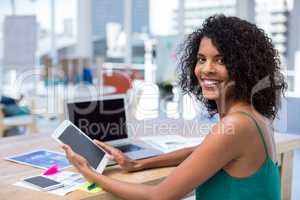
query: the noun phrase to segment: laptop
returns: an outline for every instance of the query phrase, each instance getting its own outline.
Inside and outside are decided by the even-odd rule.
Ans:
[[[132,133],[128,132],[127,113],[127,105],[125,95],[114,95],[112,96],[107,96],[91,100],[81,99],[67,100],[65,103],[65,110],[66,118],[72,122],[92,139],[96,139],[109,144],[122,151],[125,155],[134,160],[147,158],[157,156],[164,153],[140,141],[131,139]],[[114,163],[110,161],[109,165]]]

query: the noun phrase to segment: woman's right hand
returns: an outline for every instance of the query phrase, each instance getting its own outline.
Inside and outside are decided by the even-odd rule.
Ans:
[[[105,150],[109,155],[109,159],[112,160],[116,161],[122,169],[128,172],[130,172],[137,171],[141,169],[140,163],[136,160],[133,160],[129,158],[122,152],[118,149],[109,145],[104,143],[97,140],[93,140],[95,144],[96,144]]]

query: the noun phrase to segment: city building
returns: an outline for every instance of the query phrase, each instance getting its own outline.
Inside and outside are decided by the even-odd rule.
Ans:
[[[67,18],[68,19],[64,19],[63,24],[63,34],[68,36],[72,36],[70,37],[74,36],[74,23],[73,19]]]
[[[210,16],[215,14],[236,15],[236,11],[235,7],[236,3],[236,0],[200,0],[202,1],[196,0],[184,0],[184,33],[186,34],[190,33],[202,24],[205,19]],[[174,10],[174,29],[176,30],[178,26],[179,26],[177,22],[179,22],[178,15],[178,10]]]
[[[122,37],[120,32],[125,32],[125,5],[125,1],[121,0],[89,0],[84,2],[78,1],[78,41],[80,52],[77,52],[79,56],[95,57],[99,56],[103,57],[107,60],[121,62],[123,61],[125,54],[121,57],[111,56],[107,54],[108,46],[112,46],[111,40],[106,37],[111,30],[112,25],[116,28],[119,24],[120,30],[114,31],[120,33],[118,37]],[[131,0],[131,22],[130,20],[131,27],[130,35],[132,38],[130,44],[132,44],[132,58],[137,58],[138,62],[140,62],[144,55],[144,43],[139,42],[141,37],[139,34],[149,34],[149,0]],[[116,43],[122,40],[116,40],[112,42]],[[121,44],[112,44],[116,47]],[[92,44],[92,46],[88,46],[87,44]]]
[[[256,1],[256,24],[265,30],[269,34],[272,39],[273,43],[278,51],[280,57],[283,64],[286,65],[287,61],[288,41],[288,31],[289,33],[288,25],[290,20],[289,16],[291,5],[289,5],[287,0],[281,0],[271,1],[263,0],[261,1]]]
[[[300,37],[299,39],[300,31],[300,1],[296,0],[294,0],[293,5],[293,7],[290,12],[289,31],[288,38],[288,42],[289,46],[287,54],[288,54],[288,69],[290,73],[288,73],[288,79],[290,80],[291,84],[292,87],[290,87],[299,97],[300,95],[300,86],[299,88],[300,82]]]
[[[275,46],[279,53],[282,62],[282,66],[286,71],[288,86],[288,91],[294,95],[300,95],[300,93],[295,85],[299,85],[300,76],[295,72],[299,71],[299,67],[296,63],[298,58],[296,55],[300,48],[300,41],[299,37],[300,31],[300,26],[299,22],[300,16],[300,2],[295,0],[277,0],[273,1],[263,0],[256,0],[256,20],[257,24],[265,30],[270,35]]]
[[[106,25],[109,23],[117,23],[122,25],[122,28],[124,28],[124,12],[125,0],[91,0],[91,6],[92,18],[91,16],[92,24],[92,29],[93,35],[102,38],[106,37]],[[131,7],[132,13],[132,32],[142,33],[143,32],[149,32],[149,0],[132,0],[132,9]]]

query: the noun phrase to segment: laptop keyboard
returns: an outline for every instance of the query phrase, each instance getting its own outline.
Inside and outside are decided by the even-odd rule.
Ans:
[[[142,149],[142,147],[136,145],[128,144],[124,144],[126,145],[115,146],[115,148],[116,148],[123,152],[123,153],[135,151]]]

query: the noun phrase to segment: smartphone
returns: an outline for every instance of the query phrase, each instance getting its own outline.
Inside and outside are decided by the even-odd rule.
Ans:
[[[47,191],[59,188],[65,186],[60,182],[58,182],[47,177],[42,175],[38,175],[40,176],[34,176],[23,179],[23,183],[24,182],[39,189],[43,191]]]

